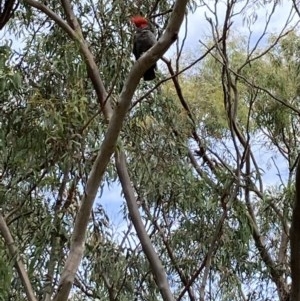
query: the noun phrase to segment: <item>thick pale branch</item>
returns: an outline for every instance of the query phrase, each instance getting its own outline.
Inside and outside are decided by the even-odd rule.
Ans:
[[[6,245],[7,245],[9,252],[10,255],[15,261],[14,265],[18,273],[23,285],[25,289],[26,295],[29,301],[37,301],[27,273],[23,263],[18,253],[18,249],[15,245],[13,238],[2,214],[0,214],[0,232],[4,239]]]
[[[136,231],[144,252],[148,259],[157,285],[160,291],[164,301],[173,301],[174,299],[170,289],[164,268],[155,250],[147,233],[141,218],[136,200],[127,169],[125,156],[124,152],[116,153],[116,165],[118,174],[122,187],[125,198],[127,203],[129,214]]]
[[[65,301],[68,297],[78,268],[83,255],[84,247],[85,235],[92,207],[99,187],[104,173],[116,146],[118,137],[124,120],[131,103],[134,92],[144,72],[160,57],[164,54],[164,53],[176,39],[183,19],[187,3],[187,0],[178,0],[175,4],[171,17],[165,32],[156,44],[144,55],[135,63],[125,83],[118,102],[108,125],[108,129],[98,155],[94,163],[88,179],[82,203],[76,218],[73,235],[72,235],[70,251],[60,280],[58,292],[54,300],[57,301]]]
[[[171,262],[181,281],[186,288],[188,284],[188,279],[183,270],[178,263],[178,261],[172,249],[168,240],[167,235],[165,235],[164,231],[158,222],[158,217],[152,214],[151,213],[148,207],[148,206],[143,205],[143,208],[146,213],[148,217],[152,222],[155,227],[158,231],[161,237],[166,250]],[[190,287],[187,288],[187,289],[190,301],[194,301],[196,300],[194,290]]]

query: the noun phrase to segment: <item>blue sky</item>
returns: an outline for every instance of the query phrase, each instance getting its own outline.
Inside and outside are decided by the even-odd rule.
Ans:
[[[249,28],[252,32],[252,43],[254,44],[261,35],[265,26],[267,17],[270,13],[273,6],[271,0],[271,4],[267,4],[258,8],[254,6],[251,10],[247,11],[247,15],[244,13],[237,14],[233,19],[232,30],[236,31],[243,35],[249,36]],[[198,48],[200,39],[204,41],[212,37],[210,24],[206,19],[206,17],[211,18],[215,25],[215,16],[204,6],[197,9],[195,12],[188,15],[188,32],[185,47],[186,51],[194,51]],[[291,1],[282,0],[282,5],[278,5],[270,21],[267,32],[272,33],[279,32],[284,25],[289,15],[292,5]],[[219,27],[222,27],[225,15],[225,11],[226,7],[223,1],[219,1],[217,8]],[[250,17],[253,13],[257,16],[255,21],[248,29],[246,19]],[[245,1],[240,1],[235,7],[234,12],[238,13],[241,9]],[[184,36],[185,35],[184,22],[179,35],[181,41]],[[213,9],[213,5],[215,1],[204,1],[210,4],[210,8]],[[167,52],[173,54],[175,50],[175,45]],[[298,19],[297,16],[291,23],[291,25],[295,24]],[[266,42],[262,39],[262,43]]]

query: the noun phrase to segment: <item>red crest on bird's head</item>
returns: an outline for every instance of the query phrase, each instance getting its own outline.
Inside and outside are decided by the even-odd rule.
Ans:
[[[147,27],[149,23],[148,20],[141,16],[134,16],[131,18],[131,22],[134,23],[137,28],[142,28]]]

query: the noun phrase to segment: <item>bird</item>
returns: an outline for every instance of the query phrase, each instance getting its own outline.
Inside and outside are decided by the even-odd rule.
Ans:
[[[134,16],[131,18],[131,22],[135,25],[136,29],[136,32],[134,37],[133,48],[133,53],[137,61],[139,59],[141,55],[153,46],[157,41],[157,40],[154,34],[151,29],[149,22],[147,19],[141,16]],[[155,63],[144,73],[143,77],[145,81],[150,81],[154,79],[155,79],[156,75],[155,76],[156,63]]]

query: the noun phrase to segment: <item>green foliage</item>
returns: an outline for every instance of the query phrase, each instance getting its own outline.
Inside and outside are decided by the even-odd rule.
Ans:
[[[1,281],[0,288],[0,300],[7,300],[9,295],[8,293],[10,289],[10,284],[12,280],[13,275],[13,271],[11,262],[8,260],[6,252],[4,250],[4,246],[5,245],[1,244],[2,249],[0,255],[0,277]]]
[[[7,63],[11,55],[11,50],[9,46],[10,45],[4,45],[0,47],[0,94],[1,98],[5,99],[8,95],[7,91],[15,91],[21,88],[22,82],[20,74],[15,70],[11,67]]]
[[[121,133],[117,151],[124,150],[131,180],[145,227],[153,245],[163,264],[173,293],[177,298],[185,288],[189,289],[180,300],[201,300],[226,300],[275,300],[278,280],[288,284],[289,273],[288,230],[294,193],[292,168],[299,150],[299,69],[300,37],[296,30],[279,37],[274,33],[264,45],[250,51],[248,37],[230,29],[225,43],[220,43],[189,70],[176,77],[182,96],[171,79],[155,87],[159,80],[170,76],[159,70],[157,82],[145,83],[141,81]],[[89,173],[103,141],[107,127],[84,60],[78,45],[50,18],[27,5],[21,3],[14,20],[10,22],[9,33],[22,38],[19,51],[4,42],[0,47],[0,199],[1,209],[21,255],[34,290],[39,299],[43,299],[47,293],[52,294],[56,288],[70,248],[70,239]],[[119,216],[125,229],[116,231],[102,203],[106,196],[101,194],[94,207],[86,235],[85,255],[78,271],[72,291],[72,300],[161,300],[159,290],[152,273],[152,268],[141,247],[126,207]],[[130,15],[137,14],[148,15],[160,35],[166,26],[174,1],[72,1],[73,8],[81,26],[82,34],[93,55],[113,107],[117,105],[118,98],[133,62],[131,58],[132,29],[129,23]],[[4,251],[5,242],[1,240],[0,269],[0,300],[24,300],[24,289],[10,257]],[[270,273],[271,264],[262,257],[255,229],[274,264],[279,279]],[[106,185],[115,187],[117,175],[112,159],[105,175]],[[48,1],[46,5],[66,20],[64,8],[56,1]],[[178,66],[190,67],[195,61],[184,52],[178,60]],[[273,168],[271,172],[280,174],[280,186],[273,178],[270,186],[265,175],[270,164]],[[201,55],[213,44],[218,30],[197,53]],[[191,1],[188,8],[193,11],[204,3]],[[245,8],[249,14],[256,6],[248,2]],[[269,155],[267,161],[259,156],[261,150]],[[257,2],[258,7],[263,7],[262,2]]]

